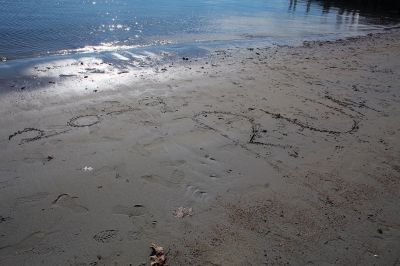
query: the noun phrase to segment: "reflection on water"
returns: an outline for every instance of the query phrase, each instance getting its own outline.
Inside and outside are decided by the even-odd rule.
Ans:
[[[181,44],[204,42],[231,42],[240,40],[261,39],[279,43],[314,38],[348,36],[379,29],[384,25],[397,23],[400,9],[398,0],[288,0],[189,0],[60,0],[48,1],[26,0],[0,0],[0,56],[5,56],[9,59],[39,55],[49,53],[94,51],[128,47],[137,47],[161,45],[170,43]]]
[[[289,11],[292,12],[296,11],[296,7],[298,3],[305,3],[307,13],[311,13],[311,8],[313,4],[317,4],[321,6],[323,15],[332,12],[336,12],[338,16],[337,19],[337,23],[340,24],[343,22],[342,16],[346,16],[351,17],[352,23],[356,21],[358,17],[362,17],[367,22],[371,24],[390,24],[399,21],[400,13],[400,1],[396,0],[298,0],[289,0]]]
[[[339,13],[350,12],[357,13],[358,11],[361,16],[370,17],[381,17],[383,18],[394,17],[398,18],[400,14],[400,2],[397,0],[307,0],[308,6],[313,2],[317,3],[323,7],[323,12],[328,13],[331,8],[337,8],[339,11]],[[292,3],[296,1],[291,0]]]

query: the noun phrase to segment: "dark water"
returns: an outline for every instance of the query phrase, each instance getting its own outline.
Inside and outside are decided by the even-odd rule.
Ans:
[[[32,57],[46,54],[112,50],[118,48],[146,47],[171,43],[176,44],[232,42],[244,40],[266,40],[279,43],[293,42],[305,39],[349,36],[381,29],[398,23],[400,6],[399,1],[387,0],[374,1],[368,0],[333,0],[211,0],[44,0],[0,0],[0,55],[9,59]]]

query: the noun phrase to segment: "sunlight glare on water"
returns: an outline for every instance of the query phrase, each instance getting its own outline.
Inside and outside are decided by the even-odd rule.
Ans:
[[[85,0],[60,0],[56,1],[44,0],[0,0],[0,55],[9,59],[63,52],[110,49],[114,47],[134,47],[176,43],[186,43],[206,41],[228,41],[246,39],[268,38],[285,41],[332,35],[345,36],[376,29],[398,21],[392,17],[374,10],[364,10],[366,6],[351,6],[352,1],[346,1],[348,6],[341,6],[341,1],[303,0],[254,0],[250,1],[236,0],[100,0],[93,1]]]

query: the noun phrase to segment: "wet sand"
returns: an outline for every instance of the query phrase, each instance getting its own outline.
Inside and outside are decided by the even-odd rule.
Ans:
[[[299,47],[228,49],[213,52],[208,58],[184,60],[149,70],[126,70],[91,59],[82,61],[50,62],[29,70],[35,78],[30,81],[6,81],[6,85],[16,89],[0,98],[0,265],[148,265],[151,242],[166,248],[169,265],[330,265],[400,265],[400,31],[331,42],[311,42]],[[192,208],[192,215],[176,215],[179,207]]]

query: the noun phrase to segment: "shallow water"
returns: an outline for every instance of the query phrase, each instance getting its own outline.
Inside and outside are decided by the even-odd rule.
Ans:
[[[184,45],[190,43],[225,43],[252,40],[259,40],[280,43],[294,42],[305,39],[349,36],[380,29],[397,23],[398,7],[396,1],[386,0],[388,4],[371,5],[361,4],[355,1],[298,0],[172,0],[11,0],[0,0],[0,56],[10,59],[32,57],[39,55],[59,53],[70,53],[92,51],[104,51],[170,44]],[[395,5],[394,9],[389,7]]]

